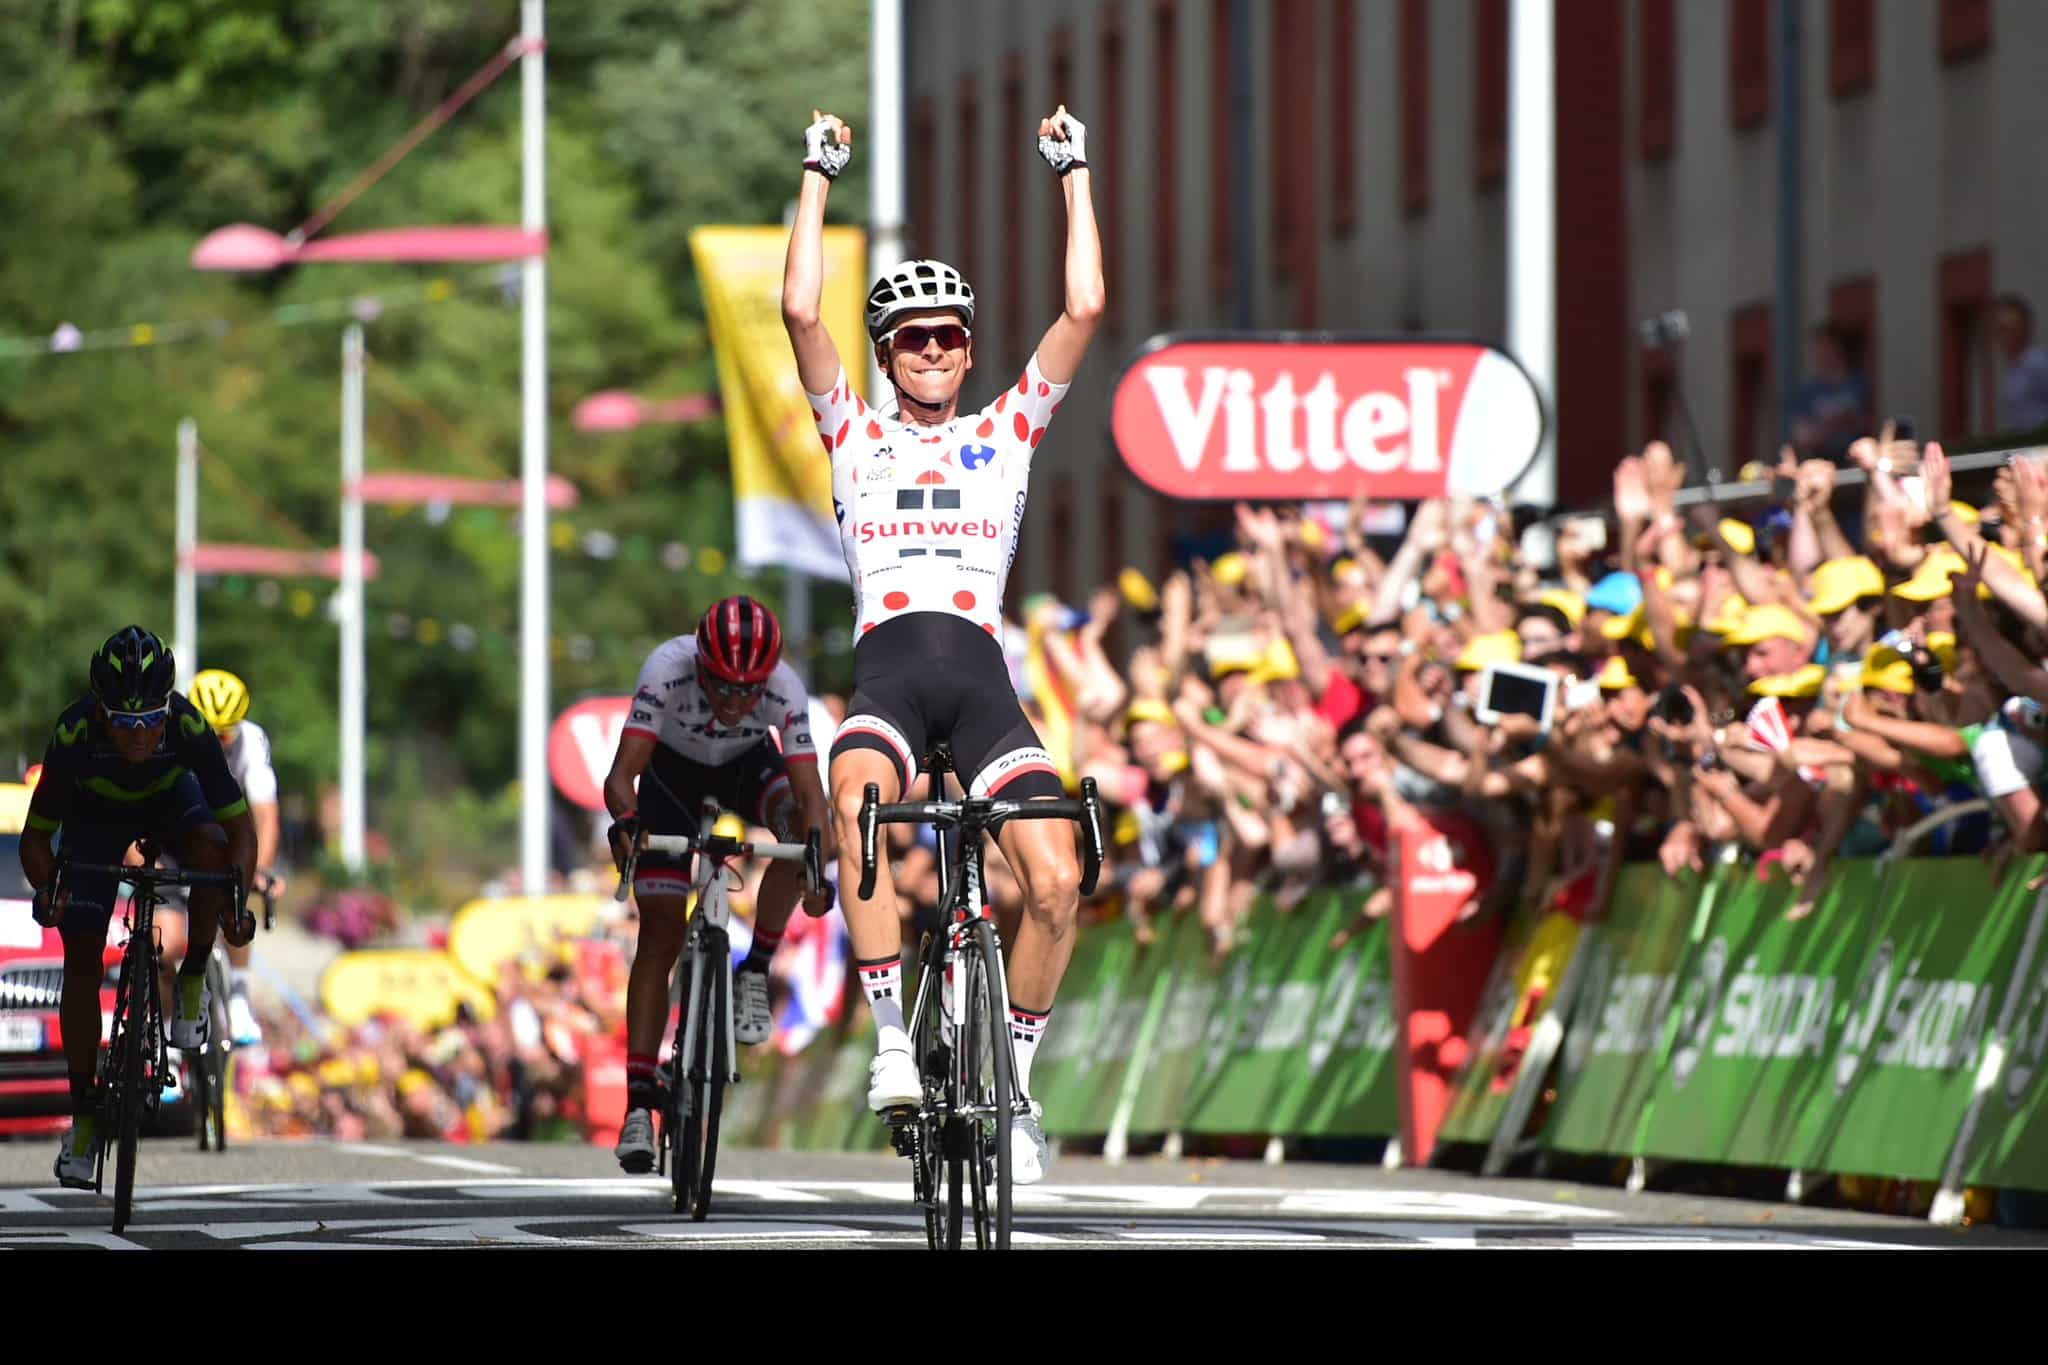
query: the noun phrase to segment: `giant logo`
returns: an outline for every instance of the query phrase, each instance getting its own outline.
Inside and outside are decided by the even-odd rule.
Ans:
[[[1384,500],[1491,496],[1513,485],[1533,462],[1546,428],[1542,402],[1530,377],[1509,355],[1479,342],[1278,334],[1156,336],[1133,357],[1115,384],[1111,414],[1113,438],[1125,462],[1140,479],[1167,495],[1184,498],[1249,499],[1344,498],[1364,491]]]

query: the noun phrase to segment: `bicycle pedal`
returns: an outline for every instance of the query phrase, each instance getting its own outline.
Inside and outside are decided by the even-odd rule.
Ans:
[[[897,1155],[914,1159],[916,1155],[915,1144],[915,1129],[909,1125],[892,1123],[890,1134],[891,1146]]]
[[[897,1132],[905,1131],[909,1125],[914,1125],[918,1113],[914,1106],[902,1105],[904,1106],[893,1106],[880,1112],[880,1116]]]

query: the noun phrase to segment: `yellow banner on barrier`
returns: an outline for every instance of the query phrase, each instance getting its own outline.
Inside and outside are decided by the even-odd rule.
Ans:
[[[844,580],[846,574],[834,516],[829,459],[821,447],[781,317],[781,288],[789,231],[780,227],[704,227],[691,232],[690,240],[708,317],[729,441],[740,564],[787,566],[815,576]],[[854,383],[865,384],[867,345],[864,324],[865,236],[858,228],[826,228],[822,318]]]
[[[467,975],[448,952],[424,949],[381,949],[350,952],[334,960],[322,976],[320,992],[323,1008],[334,1021],[352,1027],[388,1011],[420,1028],[433,1029],[452,1023],[459,1005],[467,1004],[479,1020],[489,1020],[496,1014],[493,994]]]
[[[537,897],[480,898],[464,904],[452,918],[448,939],[448,953],[471,978],[489,988],[495,984],[501,964],[534,948],[549,949],[566,940],[587,938],[597,931],[603,899],[594,895],[557,894]]]

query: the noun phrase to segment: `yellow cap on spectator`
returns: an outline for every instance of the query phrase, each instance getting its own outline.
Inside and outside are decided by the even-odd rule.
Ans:
[[[1115,821],[1113,833],[1113,841],[1120,846],[1137,843],[1142,831],[1135,810],[1123,809],[1118,815]]]
[[[1598,679],[1599,687],[1605,691],[1615,691],[1640,686],[1639,682],[1630,671],[1625,659],[1619,655],[1613,655],[1608,658]]]
[[[1718,524],[1719,536],[1728,546],[1741,555],[1748,556],[1755,554],[1756,540],[1754,529],[1747,523],[1735,518],[1722,518]]]
[[[1158,765],[1171,776],[1189,769],[1191,763],[1190,755],[1186,750],[1172,752],[1162,756]]]
[[[1301,544],[1311,549],[1319,549],[1327,542],[1327,534],[1321,523],[1311,518],[1304,517],[1298,524],[1297,536]]]
[[[1601,632],[1607,639],[1618,642],[1632,641],[1645,649],[1655,649],[1655,636],[1647,621],[1645,604],[1639,603],[1627,616],[1613,617],[1601,624]],[[1682,649],[1688,642],[1693,624],[1689,612],[1674,603],[1671,608],[1677,645]]]
[[[1144,698],[1132,701],[1127,708],[1124,719],[1127,725],[1148,721],[1169,724],[1175,723],[1175,718],[1169,704],[1160,700]]]
[[[1123,600],[1132,608],[1140,612],[1150,612],[1158,609],[1159,601],[1157,592],[1145,575],[1135,568],[1127,566],[1120,571],[1118,578],[1118,587]]]
[[[1723,598],[1715,614],[1702,627],[1714,635],[1725,636],[1739,628],[1748,611],[1748,604],[1740,594],[1730,592]]]
[[[1866,597],[1882,597],[1885,591],[1884,577],[1877,565],[1866,556],[1848,556],[1825,561],[1814,569],[1811,580],[1812,592],[1810,605],[1815,614],[1832,615]]]
[[[1951,500],[1951,511],[1966,524],[1973,526],[1980,524],[1981,516],[1977,508],[1958,500]]]
[[[1217,583],[1224,586],[1234,586],[1243,582],[1247,576],[1249,566],[1243,555],[1236,552],[1229,552],[1217,558],[1211,566],[1211,578]]]
[[[1860,687],[1866,690],[1881,690],[1901,694],[1911,694],[1916,690],[1910,661],[1889,647],[1879,646],[1866,655],[1858,680]]]
[[[1518,634],[1510,630],[1478,635],[1469,640],[1455,662],[1456,669],[1479,670],[1491,664],[1520,662],[1521,644]]]
[[[1956,657],[1956,636],[1950,632],[1930,632],[1926,638],[1927,648],[1940,659],[1946,671],[1954,672]]]
[[[1282,638],[1276,638],[1268,646],[1264,654],[1251,671],[1250,681],[1257,684],[1300,678],[1301,673],[1298,661],[1288,641]]]
[[[345,1060],[338,1058],[331,1058],[318,1065],[318,1079],[321,1086],[328,1089],[345,1088],[351,1085],[354,1079],[354,1068]]]
[[[408,1070],[400,1077],[397,1087],[400,1097],[407,1097],[422,1087],[432,1085],[432,1078],[429,1073],[416,1067]]]
[[[1537,594],[1535,600],[1538,604],[1549,607],[1561,613],[1573,629],[1577,629],[1586,614],[1586,604],[1582,595],[1563,589],[1547,589]]]
[[[1359,600],[1348,605],[1340,612],[1333,625],[1333,633],[1340,637],[1358,629],[1366,624],[1366,615],[1370,605],[1366,600]]]
[[[1330,574],[1333,580],[1341,579],[1347,576],[1358,568],[1358,562],[1349,556],[1341,556],[1332,561],[1330,568]]]
[[[295,1098],[317,1098],[321,1086],[312,1074],[302,1071],[294,1071],[287,1078],[287,1085]]]
[[[1783,605],[1772,603],[1749,608],[1738,628],[1725,635],[1724,644],[1733,647],[1746,647],[1771,638],[1784,638],[1804,644],[1811,641],[1812,633],[1806,622],[1796,613]]]
[[[1756,694],[1784,698],[1813,698],[1820,694],[1828,672],[1826,666],[1816,663],[1805,665],[1788,673],[1766,677],[1750,684],[1749,691]]]
[[[1893,595],[1915,602],[1929,602],[1951,595],[1953,590],[1952,577],[1965,571],[1967,566],[1959,553],[1947,545],[1938,545],[1929,550],[1910,579],[1892,590]],[[1978,593],[1979,598],[1990,598],[1990,591],[1980,583]]]

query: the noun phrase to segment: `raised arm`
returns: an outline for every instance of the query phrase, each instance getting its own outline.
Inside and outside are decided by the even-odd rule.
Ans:
[[[1100,242],[1092,201],[1090,175],[1086,158],[1086,128],[1061,105],[1053,116],[1040,122],[1038,143],[1040,154],[1060,177],[1068,221],[1064,274],[1064,308],[1038,345],[1037,356],[1039,371],[1050,384],[1071,383],[1104,311],[1106,295]]]
[[[782,297],[783,318],[798,365],[799,376],[807,393],[820,395],[834,388],[844,364],[821,318],[824,214],[830,183],[850,160],[851,130],[837,117],[813,111],[813,122],[805,131],[806,153],[800,193],[786,257]]]

